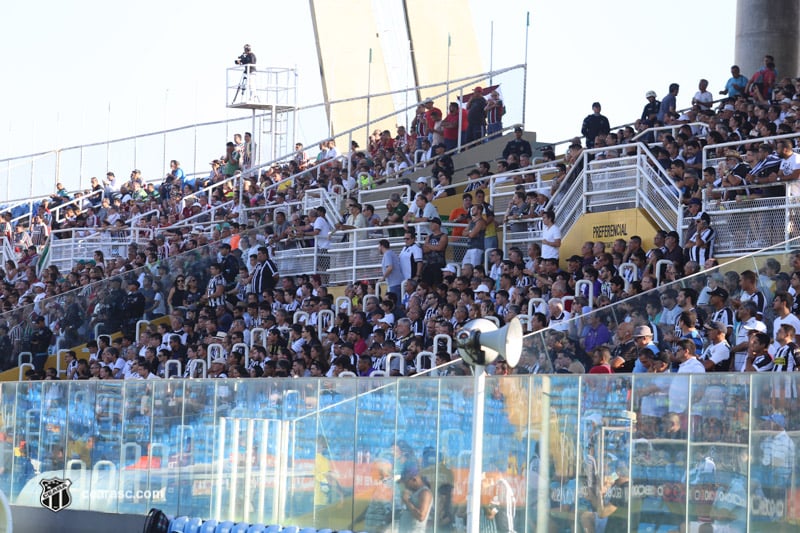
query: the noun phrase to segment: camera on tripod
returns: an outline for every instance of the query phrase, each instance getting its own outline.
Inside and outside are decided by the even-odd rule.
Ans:
[[[243,65],[250,64],[250,61],[249,54],[242,54],[235,60],[235,64],[239,65]]]

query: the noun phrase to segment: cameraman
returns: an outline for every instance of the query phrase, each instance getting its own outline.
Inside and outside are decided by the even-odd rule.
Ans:
[[[251,66],[256,64],[256,56],[252,52],[249,44],[244,44],[244,53],[235,60],[235,64],[240,65],[245,65],[239,86],[234,97],[234,101],[237,99],[240,93],[249,101],[253,95],[253,88],[252,84],[254,80],[252,79],[255,74],[256,70],[255,66]]]
[[[250,44],[244,44],[244,53],[235,60],[235,64],[240,65],[256,65],[256,57],[254,53],[252,53]],[[255,67],[250,67],[245,69],[245,73],[251,73],[255,72]]]

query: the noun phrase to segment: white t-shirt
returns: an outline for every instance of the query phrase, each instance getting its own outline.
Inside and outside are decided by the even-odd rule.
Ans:
[[[692,99],[698,103],[701,109],[705,110],[709,110],[713,101],[713,96],[711,92],[707,91],[703,92],[697,91]]]
[[[404,280],[410,279],[416,275],[416,271],[412,272],[411,259],[413,256],[414,261],[418,262],[422,261],[422,249],[416,243],[410,246],[404,246],[399,255],[402,273]]]
[[[313,226],[314,230],[319,230],[319,232],[316,236],[316,244],[318,249],[327,250],[330,246],[330,241],[329,237],[330,233],[330,227],[326,219],[320,216],[319,216],[314,219]]]
[[[780,165],[780,175],[787,176],[796,170],[800,168],[800,154],[794,153],[788,158],[782,159]],[[800,196],[800,180],[793,180],[787,184],[787,196]]]
[[[561,238],[560,228],[555,224],[553,224],[549,227],[544,227],[542,234],[542,241],[546,241],[550,242],[562,239]],[[541,257],[545,259],[559,259],[559,248],[542,243],[541,248],[542,250]]]

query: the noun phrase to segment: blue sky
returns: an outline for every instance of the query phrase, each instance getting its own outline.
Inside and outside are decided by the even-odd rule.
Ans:
[[[262,65],[299,67],[299,102],[309,104],[321,101],[308,3],[265,0],[244,4],[250,11],[236,14],[227,3],[175,1],[102,2],[95,0],[45,0],[36,4],[10,3],[4,7],[6,24],[0,40],[6,77],[0,89],[0,158],[70,145],[121,137],[199,122],[243,115],[225,108],[225,72],[246,42],[252,43]],[[494,66],[498,68],[524,62],[525,14],[531,12],[526,128],[537,132],[539,140],[553,142],[577,135],[582,118],[591,111],[591,101],[600,100],[613,126],[636,118],[645,102],[644,92],[652,88],[662,97],[671,81],[682,84],[678,105],[688,105],[700,77],[707,77],[715,94],[723,86],[734,56],[735,1],[713,0],[703,3],[702,15],[696,12],[697,2],[674,0],[667,8],[648,2],[625,0],[609,2],[492,1],[472,0],[471,4],[486,71],[489,65],[490,21],[494,21]],[[300,122],[299,133],[316,140],[320,124]],[[521,102],[506,101],[507,106],[521,106]]]

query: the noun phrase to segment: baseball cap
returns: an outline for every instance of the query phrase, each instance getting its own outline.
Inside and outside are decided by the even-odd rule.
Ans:
[[[474,291],[474,293],[489,293],[490,291],[487,285],[482,283],[478,285],[478,286]]]
[[[634,338],[639,337],[652,336],[652,332],[649,326],[638,326],[634,329],[633,336]]]
[[[443,224],[442,223],[441,219],[437,217],[435,217],[430,220],[430,223],[435,223],[439,225]]]
[[[784,428],[786,423],[784,415],[780,413],[774,413],[768,416],[762,416],[761,419],[763,420],[772,422]]]
[[[217,357],[212,360],[212,364],[219,364],[226,365],[227,363],[226,359],[221,357]]]
[[[419,183],[425,184],[423,183],[427,183],[427,178],[421,176],[416,179],[416,183],[421,184]]]
[[[729,297],[728,291],[725,289],[721,287],[717,287],[712,291],[709,292],[709,296],[717,296],[725,300]]]
[[[652,97],[656,97],[657,96],[655,91],[651,90],[650,90],[646,92],[646,98]]]
[[[711,321],[705,324],[704,328],[708,330],[716,330],[723,333],[727,333],[727,326],[719,321]]]
[[[443,273],[444,272],[448,272],[454,274],[456,274],[456,269],[454,265],[446,265],[445,267],[441,269]]]
[[[518,126],[514,128],[514,131],[517,132],[523,132],[523,128]]]
[[[671,237],[677,240],[679,240],[679,234],[675,231],[674,230],[667,233],[667,237]]]
[[[754,325],[750,325],[746,324],[743,325],[743,328],[748,331],[756,331],[764,333],[766,333],[766,326],[763,322],[757,321],[756,321]]]
[[[734,111],[735,109],[735,107],[731,104],[727,104],[723,107],[723,111]]]

